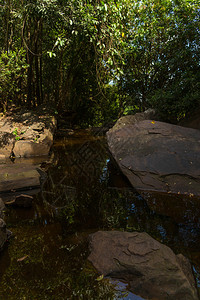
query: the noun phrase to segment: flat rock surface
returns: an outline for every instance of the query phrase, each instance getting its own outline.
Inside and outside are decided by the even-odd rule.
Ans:
[[[11,191],[9,190],[14,190],[37,187],[40,186],[40,175],[38,171],[37,170],[36,166],[32,165],[20,164],[21,165],[15,164],[11,165],[0,165],[0,192]]]
[[[200,195],[200,131],[157,121],[145,120],[120,128],[122,129],[112,130],[107,133],[107,137],[109,148],[121,170],[126,175],[133,187],[139,190],[148,190],[172,193],[191,194]]]
[[[134,233],[114,231],[107,232],[100,231],[90,235],[90,245],[91,253],[88,258],[99,272],[105,276],[116,278],[127,281],[130,289],[133,293],[145,298],[145,299],[160,300],[170,299],[171,300],[197,300],[198,298],[191,267],[187,259],[182,254],[176,255],[171,249],[152,238],[146,233],[132,232]]]

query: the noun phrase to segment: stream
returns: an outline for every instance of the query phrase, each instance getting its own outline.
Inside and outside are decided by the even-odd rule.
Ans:
[[[109,153],[105,137],[100,135],[92,135],[88,130],[76,130],[55,138],[51,156],[51,165],[45,165],[47,177],[38,193],[34,195],[34,200],[32,208],[20,208],[8,207],[6,212],[5,219],[8,229],[13,232],[13,237],[0,255],[0,299],[95,299],[126,299],[141,300],[142,298],[128,291],[128,284],[100,276],[87,259],[89,254],[88,239],[89,234],[102,230],[145,231],[158,241],[167,245],[176,253],[181,253],[190,260],[198,288],[200,290],[200,207],[198,198],[178,195],[152,194],[144,193],[140,195],[133,189],[116,167]]]

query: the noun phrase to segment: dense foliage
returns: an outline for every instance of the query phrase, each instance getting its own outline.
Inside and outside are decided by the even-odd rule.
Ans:
[[[116,118],[120,115],[129,111],[143,110],[149,107],[155,107],[163,116],[175,121],[194,109],[200,102],[199,92],[200,88],[200,19],[199,0],[144,0],[140,1],[130,0],[109,0],[105,2],[98,0],[4,0],[0,4],[0,94],[2,109],[6,110],[7,106],[10,102],[20,105],[37,106],[43,103],[54,105],[57,110],[61,111],[65,110],[75,112],[81,120],[92,124],[95,120],[104,122]]]

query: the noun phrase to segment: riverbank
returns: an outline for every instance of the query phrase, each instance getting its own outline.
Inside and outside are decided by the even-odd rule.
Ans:
[[[56,129],[57,122],[55,117],[49,109],[39,107],[38,109],[30,111],[23,109],[19,111],[15,110],[0,118],[0,161],[8,159],[9,157],[13,158],[18,157],[32,157],[37,156],[48,155],[48,154],[53,143],[53,136]]]

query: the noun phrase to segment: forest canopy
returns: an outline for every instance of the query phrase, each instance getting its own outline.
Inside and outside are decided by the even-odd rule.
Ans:
[[[164,118],[175,122],[200,105],[200,1],[182,0],[144,0],[140,1],[130,0],[109,0],[105,1],[95,0],[0,0],[0,90],[1,108],[4,112],[11,103],[20,106],[36,107],[42,104],[54,106],[57,111],[70,111],[75,112],[80,116],[81,120],[89,124],[113,120],[123,114],[132,113],[154,107]]]

